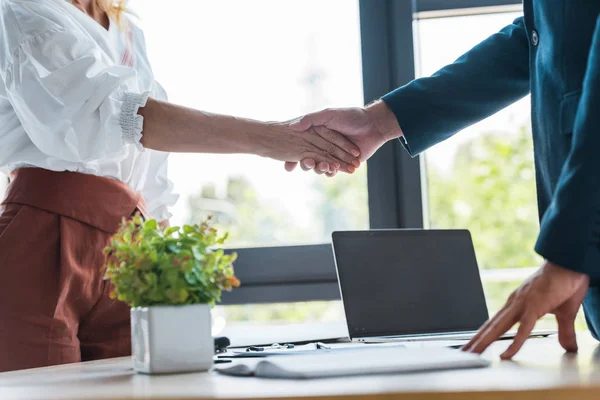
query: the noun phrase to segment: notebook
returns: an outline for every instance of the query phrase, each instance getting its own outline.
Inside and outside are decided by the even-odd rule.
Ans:
[[[267,378],[294,379],[308,379],[332,377],[362,375],[406,373],[438,370],[485,367],[489,365],[488,361],[477,355],[447,348],[411,348],[394,346],[390,347],[366,348],[338,351],[333,350],[316,354],[302,354],[291,356],[275,356],[264,359],[247,360],[215,367],[216,371],[223,374],[238,376],[251,376]]]

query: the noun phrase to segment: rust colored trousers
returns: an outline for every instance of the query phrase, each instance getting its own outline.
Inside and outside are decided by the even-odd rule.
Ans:
[[[106,259],[103,250],[112,234],[116,231],[123,217],[128,218],[137,211],[144,211],[142,198],[121,181],[70,172],[54,172],[37,168],[23,168],[15,172],[0,210],[0,372],[129,355],[131,351],[130,338],[130,319],[128,305],[109,299],[110,283],[103,279],[103,269]]]

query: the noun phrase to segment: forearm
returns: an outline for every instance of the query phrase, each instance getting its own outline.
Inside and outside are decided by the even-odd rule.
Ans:
[[[353,172],[358,160],[352,153],[356,146],[337,132],[329,132],[327,140],[323,138],[313,129],[298,132],[292,129],[289,123],[270,123],[204,112],[148,98],[145,108],[140,108],[139,113],[144,119],[141,143],[145,148],[166,152],[183,152],[225,154],[251,154],[283,161],[299,161],[305,158],[310,158],[325,163],[330,173],[339,168]]]
[[[146,106],[140,109],[139,114],[144,117],[142,144],[145,148],[168,152],[183,152],[229,154],[253,154],[261,156],[268,156],[271,143],[269,139],[275,134],[273,126],[267,123],[240,118],[209,113],[172,104],[152,99],[148,99]]]

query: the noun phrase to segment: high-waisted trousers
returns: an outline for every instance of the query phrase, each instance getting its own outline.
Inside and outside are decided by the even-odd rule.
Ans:
[[[0,372],[129,355],[131,351],[129,309],[127,305],[109,298],[110,282],[103,279],[103,267],[107,259],[103,250],[123,219],[129,218],[138,211],[145,215],[143,199],[125,184],[116,180],[72,172],[55,172],[38,168],[23,168],[14,172],[0,209]]]

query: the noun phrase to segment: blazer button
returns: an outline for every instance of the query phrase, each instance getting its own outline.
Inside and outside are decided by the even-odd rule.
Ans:
[[[536,30],[533,30],[531,34],[531,42],[533,46],[537,46],[539,42],[539,38],[538,34]]]

